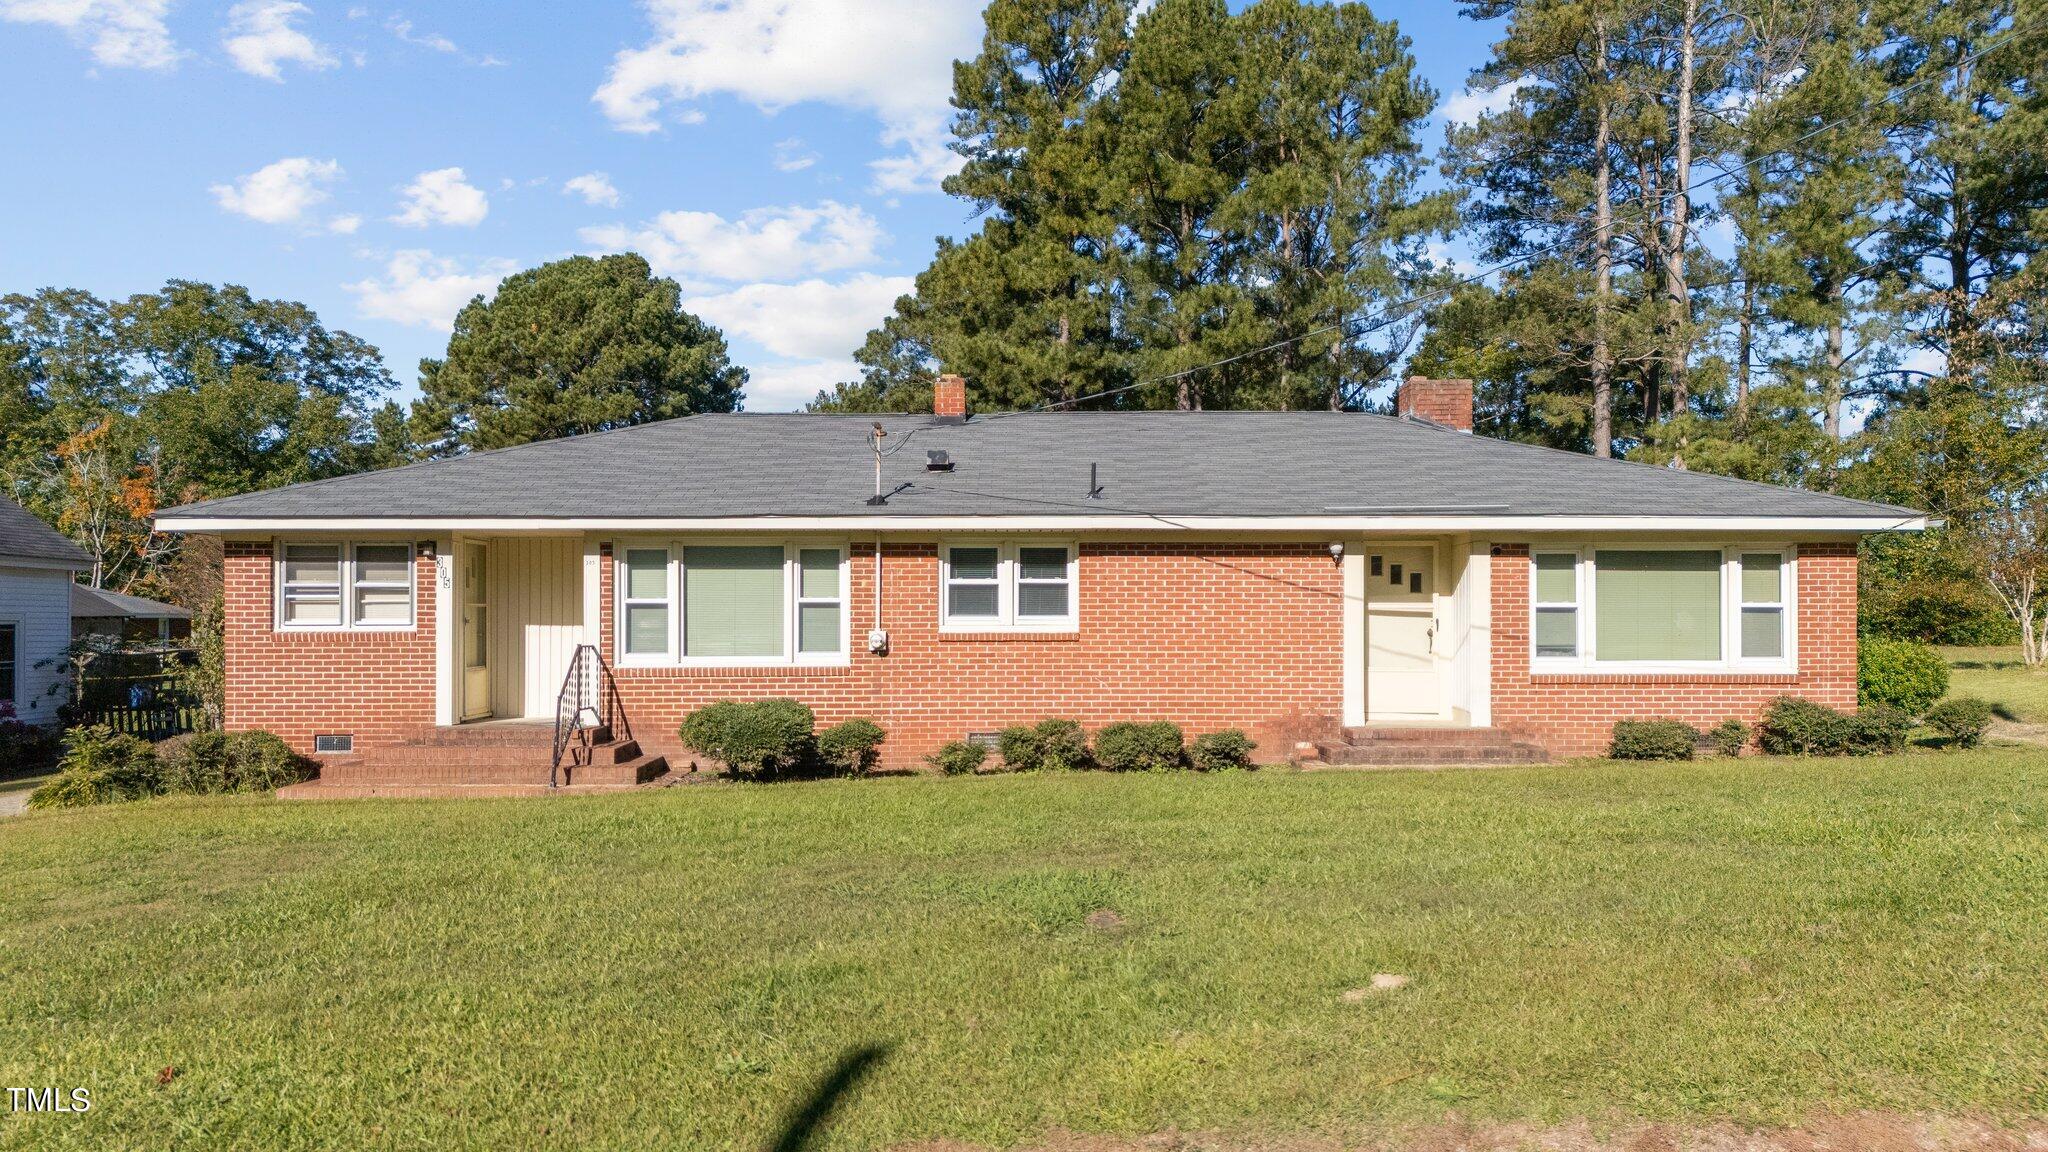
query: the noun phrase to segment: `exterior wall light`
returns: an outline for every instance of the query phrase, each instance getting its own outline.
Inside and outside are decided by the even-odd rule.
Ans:
[[[1345,544],[1340,541],[1334,541],[1328,544],[1328,551],[1334,563],[1341,565],[1345,552]]]

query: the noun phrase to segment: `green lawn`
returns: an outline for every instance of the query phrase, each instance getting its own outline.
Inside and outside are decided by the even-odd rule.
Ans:
[[[2033,724],[2048,724],[2048,669],[2030,671],[2020,663],[2018,646],[1997,647],[1950,647],[1941,649],[1951,664],[1951,694],[1974,695],[1990,701],[2005,718]]]
[[[2048,1106],[2048,753],[1998,749],[1863,761],[1604,765],[1453,773],[995,777],[684,788],[597,799],[296,804],[262,800],[172,800],[8,820],[0,837],[0,1085],[91,1086],[95,1107],[85,1117],[0,1114],[0,1148],[754,1148],[824,1069],[857,1045],[889,1047],[822,1139],[842,1149],[945,1136],[1000,1147],[1050,1131],[1347,1135],[1445,1117],[1793,1120],[1821,1108],[2019,1116]],[[1383,971],[1411,977],[1409,987],[1346,1004],[1340,997]],[[1085,922],[1099,908],[1122,919],[1106,930]]]

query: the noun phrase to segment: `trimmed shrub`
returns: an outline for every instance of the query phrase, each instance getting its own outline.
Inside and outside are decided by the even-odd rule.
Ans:
[[[1950,668],[1933,646],[1915,641],[1864,637],[1859,640],[1858,663],[1858,698],[1860,707],[1875,704],[1889,705],[1917,717],[1948,692]]]
[[[1004,729],[998,738],[998,750],[1007,768],[1014,771],[1061,771],[1086,767],[1089,762],[1089,751],[1085,734],[1078,722],[1066,719],[1046,719],[1033,726],[1018,725]]]
[[[1873,704],[1855,714],[1847,714],[1801,699],[1780,696],[1768,707],[1758,733],[1764,750],[1773,754],[1798,755],[1869,755],[1894,753],[1903,749],[1912,727],[1912,717],[1900,709],[1882,704]]]
[[[272,791],[311,777],[313,766],[293,752],[280,737],[266,731],[259,730],[230,733],[211,731],[163,742],[158,748],[164,792],[202,794]]]
[[[1845,714],[1804,699],[1782,696],[1773,700],[1766,710],[1759,728],[1759,742],[1766,752],[1777,755],[1836,755],[1845,750],[1849,736],[1849,717]]]
[[[1978,746],[1989,727],[1993,716],[1992,706],[1982,699],[1964,696],[1947,698],[1938,703],[1926,713],[1925,723],[1946,737],[1949,743],[1962,748],[1972,748]]]
[[[1741,720],[1729,719],[1710,730],[1707,735],[1718,755],[1730,758],[1740,757],[1750,742],[1752,734],[1752,727]]]
[[[58,776],[37,788],[28,799],[28,807],[40,809],[77,807],[138,799],[158,794],[161,790],[160,765],[149,744],[130,735],[116,733],[102,724],[73,730],[64,737],[65,754],[60,762]]]
[[[975,773],[986,759],[989,750],[985,745],[964,741],[951,741],[924,759],[946,776],[968,775]]]
[[[1242,730],[1232,728],[1206,734],[1196,739],[1189,748],[1189,758],[1194,768],[1200,771],[1217,771],[1252,768],[1251,755],[1258,746]]]
[[[723,700],[690,713],[681,723],[680,736],[685,748],[722,762],[730,774],[741,779],[767,779],[801,768],[815,755],[814,714],[810,708],[794,700],[772,699],[748,703]]]
[[[1697,730],[1679,720],[1620,720],[1613,725],[1609,754],[1612,758],[1622,760],[1659,761],[1691,760],[1694,756],[1700,736]]]
[[[1113,771],[1171,771],[1184,767],[1184,735],[1179,725],[1166,721],[1151,722],[1123,722],[1107,725],[1097,733],[1094,744],[1095,758],[1103,768]]]
[[[1846,750],[1849,755],[1881,755],[1897,753],[1904,749],[1915,723],[1913,715],[1901,709],[1880,703],[1862,708],[1857,714],[1847,717],[1849,738]]]
[[[851,777],[866,776],[872,771],[878,759],[878,748],[886,740],[886,734],[880,725],[868,719],[854,718],[833,726],[818,735],[816,742],[818,758],[825,769],[839,775]]]

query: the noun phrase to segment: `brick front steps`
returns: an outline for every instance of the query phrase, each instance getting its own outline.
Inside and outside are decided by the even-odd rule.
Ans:
[[[1548,756],[1544,749],[1496,728],[1411,727],[1364,727],[1345,729],[1342,738],[1316,742],[1317,760],[1303,764],[1308,768],[1404,768],[1533,764],[1547,762]]]
[[[621,791],[654,781],[669,770],[664,756],[645,754],[635,740],[614,740],[609,729],[598,729],[588,765],[562,764],[559,789],[548,787],[554,730],[550,723],[507,721],[449,727],[423,726],[403,742],[323,761],[316,779],[279,790],[280,798],[300,799],[384,796],[508,796]]]

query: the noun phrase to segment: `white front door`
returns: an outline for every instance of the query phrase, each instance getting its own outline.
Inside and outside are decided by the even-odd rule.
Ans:
[[[488,549],[484,543],[470,542],[464,545],[462,569],[462,625],[461,640],[463,673],[462,720],[486,718],[492,714],[489,659],[490,639],[490,615],[487,601],[488,577]]]
[[[1368,546],[1366,579],[1367,645],[1366,704],[1368,721],[1436,720],[1442,716],[1442,700],[1434,650],[1435,620],[1434,549],[1426,546]]]

